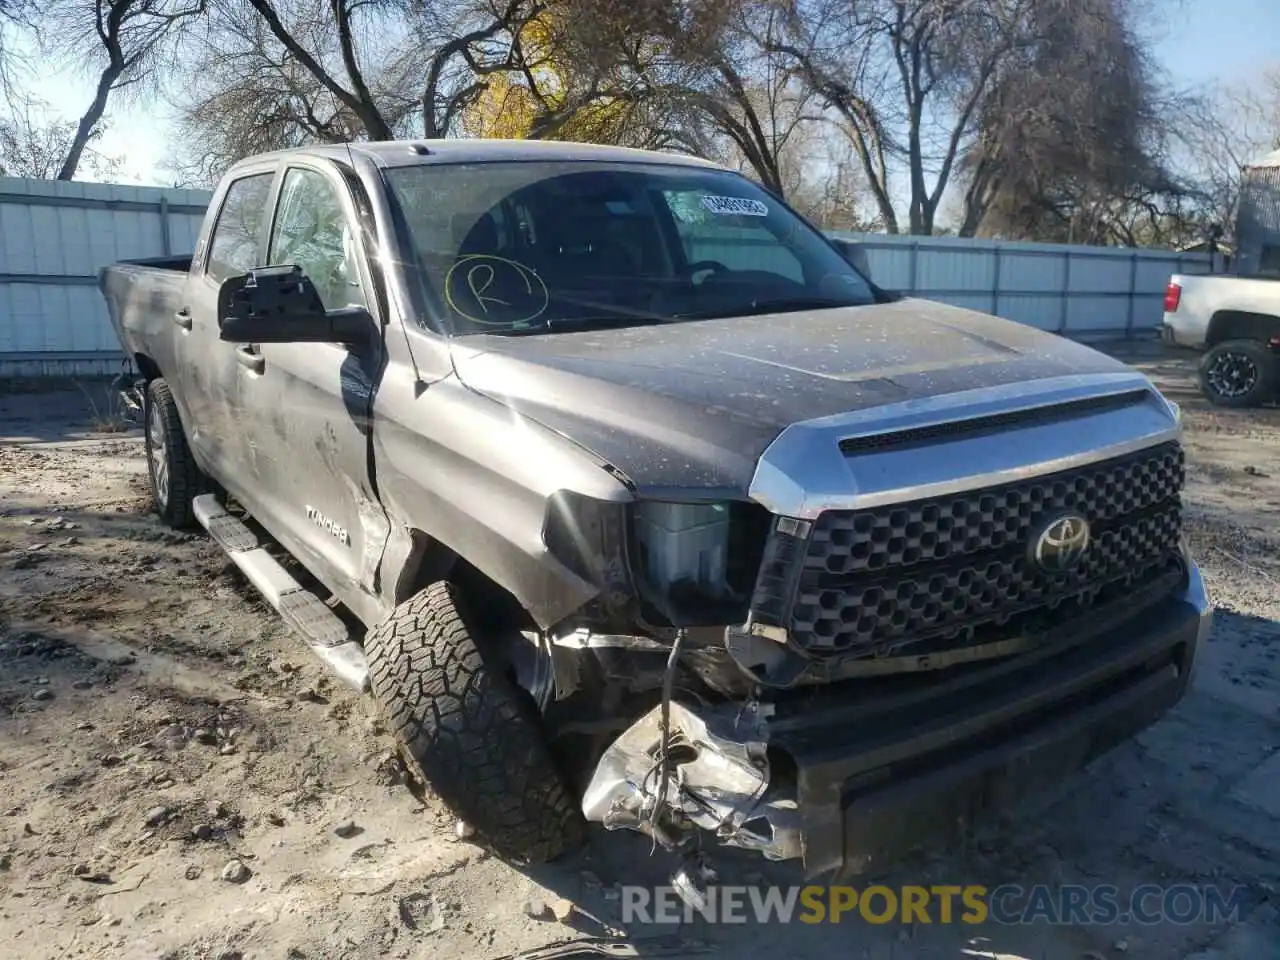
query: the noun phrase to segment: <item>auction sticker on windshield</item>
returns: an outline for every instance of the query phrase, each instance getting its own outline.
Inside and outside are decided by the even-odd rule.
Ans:
[[[716,196],[703,196],[701,200],[703,205],[711,212],[718,215],[739,215],[763,217],[768,215],[768,207],[762,202],[752,199]]]

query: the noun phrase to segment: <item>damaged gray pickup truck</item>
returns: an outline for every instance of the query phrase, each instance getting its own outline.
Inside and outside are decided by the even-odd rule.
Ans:
[[[870,281],[860,249],[825,237],[777,198],[738,174],[692,158],[572,144],[435,141],[322,146],[260,156],[235,165],[218,187],[192,257],[108,265],[100,282],[133,368],[122,386],[143,417],[156,510],[168,525],[203,525],[276,609],[339,674],[377,699],[412,771],[501,855],[528,862],[553,858],[582,842],[586,821],[639,830],[677,854],[676,881],[695,899],[715,872],[698,850],[700,832],[776,860],[801,859],[807,877],[835,877],[877,868],[919,841],[1069,772],[1151,723],[1183,695],[1212,614],[1201,575],[1182,545],[1180,414],[1139,372],[1079,344],[980,313],[892,295]]]

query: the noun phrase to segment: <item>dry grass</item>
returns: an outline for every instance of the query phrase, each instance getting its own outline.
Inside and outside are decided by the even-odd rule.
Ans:
[[[114,392],[108,391],[100,404],[94,397],[94,394],[82,383],[77,381],[76,386],[82,392],[90,409],[90,430],[95,433],[111,434],[127,432],[133,424],[128,417],[128,412],[123,402]]]

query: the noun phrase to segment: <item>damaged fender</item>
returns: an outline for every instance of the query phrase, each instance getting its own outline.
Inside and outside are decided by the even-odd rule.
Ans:
[[[392,528],[380,575],[385,602],[401,603],[416,583],[423,583],[419,565],[432,562],[433,545],[463,558],[512,595],[544,631],[565,620],[599,593],[599,588],[574,572],[548,550],[542,534],[553,496],[568,489],[596,501],[619,503],[632,500],[631,490],[602,467],[599,460],[565,438],[448,378],[420,392],[402,367],[390,366],[375,399],[374,455],[380,495]],[[494,436],[508,436],[511,443],[495,448]]]

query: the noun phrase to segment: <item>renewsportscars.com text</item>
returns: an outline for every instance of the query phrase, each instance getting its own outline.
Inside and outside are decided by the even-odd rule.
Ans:
[[[1182,884],[1169,886],[1141,885],[1126,893],[1111,885],[1084,886],[958,885],[896,886],[873,885],[863,888],[848,886],[763,887],[722,885],[710,888],[705,906],[698,909],[684,902],[673,887],[653,888],[623,885],[620,889],[623,923],[680,923],[699,919],[716,923],[841,923],[998,924],[1103,925],[1119,923],[1159,924],[1228,923],[1237,919],[1246,890]]]

